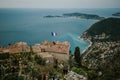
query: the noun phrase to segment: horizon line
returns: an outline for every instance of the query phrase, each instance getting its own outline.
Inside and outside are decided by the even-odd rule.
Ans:
[[[100,8],[102,7],[95,8],[97,7],[93,8],[41,8],[29,7],[24,7],[26,8],[20,7],[0,7],[0,9],[120,9],[120,8],[115,7],[107,8]]]

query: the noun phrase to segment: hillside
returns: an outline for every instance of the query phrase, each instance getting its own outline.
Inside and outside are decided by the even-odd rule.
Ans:
[[[100,35],[103,33],[106,33],[104,34],[109,35],[109,39],[114,40],[120,40],[120,35],[119,37],[120,33],[120,18],[109,18],[102,20],[94,24],[87,30],[87,34],[91,36]]]
[[[120,78],[120,60],[119,62],[120,54],[120,18],[108,18],[106,19],[105,19],[94,24],[84,33],[83,33],[82,37],[87,40],[91,40],[92,43],[90,47],[85,51],[83,55],[82,60],[83,65],[89,68],[89,69],[96,70],[97,73],[101,73],[97,76],[100,76],[96,79],[94,78],[90,80],[119,80]]]

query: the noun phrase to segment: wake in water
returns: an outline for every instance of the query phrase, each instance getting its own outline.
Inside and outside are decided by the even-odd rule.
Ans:
[[[86,48],[89,44],[88,43],[84,41],[79,39],[78,37],[81,37],[79,35],[71,33],[68,33],[60,35],[58,33],[58,36],[52,38],[54,42],[55,41],[69,41],[71,45],[70,49],[73,55],[75,47],[78,47],[76,46],[80,47],[81,52],[83,52],[84,48],[85,50]]]

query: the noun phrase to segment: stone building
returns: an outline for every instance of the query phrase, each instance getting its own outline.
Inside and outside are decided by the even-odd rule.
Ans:
[[[33,52],[34,52],[40,55],[41,57],[46,58],[46,57],[42,57],[46,55],[47,56],[47,55],[51,55],[51,58],[56,58],[61,61],[65,61],[69,59],[69,50],[70,46],[69,42],[53,42],[43,41],[42,44],[37,44],[33,46],[32,45]]]
[[[69,52],[70,46],[69,42],[65,41],[67,42],[62,42],[56,41],[58,42],[52,42],[44,41],[40,44],[36,44],[30,48],[30,46],[28,46],[26,42],[20,42],[13,44],[8,45],[6,48],[4,48],[0,47],[0,53],[8,53],[6,52],[11,53],[17,53],[26,52],[30,52],[31,50],[32,47],[32,51],[37,54],[46,59],[53,60],[53,58],[55,58],[59,60],[60,61],[65,61],[69,59]]]

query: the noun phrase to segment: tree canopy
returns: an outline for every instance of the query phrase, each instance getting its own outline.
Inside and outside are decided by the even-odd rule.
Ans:
[[[120,35],[119,37],[120,33],[120,18],[108,18],[103,20],[102,20],[94,24],[87,30],[87,34],[93,36],[98,35],[102,35],[100,34],[105,33],[106,35],[110,35],[109,39],[116,40],[120,40]]]
[[[82,65],[81,64],[80,52],[80,48],[78,47],[76,47],[75,50],[74,54],[75,56],[75,60],[78,66]]]

